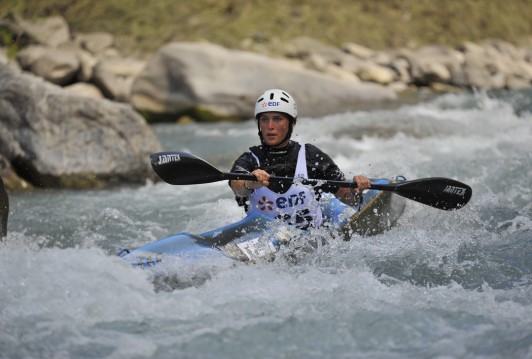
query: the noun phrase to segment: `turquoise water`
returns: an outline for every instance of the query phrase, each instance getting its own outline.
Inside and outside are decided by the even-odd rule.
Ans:
[[[346,173],[382,177],[400,174],[410,179],[437,176],[454,178],[473,187],[472,201],[460,211],[445,212],[410,201],[403,216],[392,230],[374,237],[355,237],[349,242],[334,241],[296,263],[284,260],[253,264],[214,262],[203,268],[175,267],[174,277],[196,284],[183,289],[157,290],[146,272],[128,266],[114,255],[124,247],[133,248],[180,231],[197,233],[241,219],[243,211],[236,206],[226,182],[182,187],[159,183],[101,191],[47,191],[12,195],[8,239],[0,247],[0,358],[471,358],[532,358],[532,116],[531,91],[507,93],[446,95],[430,101],[389,110],[347,113],[318,118],[299,118],[295,140],[313,143],[328,152]],[[166,149],[190,151],[226,171],[241,152],[258,141],[254,123],[191,126],[157,125],[153,129]]]

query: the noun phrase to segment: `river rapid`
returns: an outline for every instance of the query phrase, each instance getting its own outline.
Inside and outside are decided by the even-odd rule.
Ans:
[[[452,94],[393,109],[352,112],[317,118],[299,118],[293,139],[314,144],[330,154],[347,175],[363,174],[375,177],[403,175],[409,179],[428,177],[450,177],[469,184],[474,190],[470,203],[459,211],[444,212],[409,200],[404,214],[391,231],[372,237],[354,236],[350,242],[336,240],[294,262],[279,257],[276,261],[252,264],[223,261],[199,268],[176,266],[174,277],[191,285],[158,288],[147,271],[132,268],[115,255],[123,248],[134,248],[181,231],[198,233],[236,221],[244,216],[226,182],[189,186],[172,186],[161,182],[109,190],[75,191],[40,191],[10,194],[11,207],[8,237],[0,246],[0,358],[532,358],[532,92]],[[239,124],[156,125],[152,127],[166,150],[190,151],[226,171],[239,154],[258,142],[256,125],[251,121]]]

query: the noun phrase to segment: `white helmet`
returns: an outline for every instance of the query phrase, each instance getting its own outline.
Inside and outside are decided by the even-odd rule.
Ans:
[[[255,106],[255,118],[262,113],[267,112],[279,112],[284,113],[292,117],[293,119],[297,119],[297,107],[295,102],[292,96],[283,90],[277,89],[271,89],[264,92],[258,99]]]

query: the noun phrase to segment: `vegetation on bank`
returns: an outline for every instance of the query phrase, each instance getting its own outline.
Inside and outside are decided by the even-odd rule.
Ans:
[[[66,18],[74,32],[86,32],[105,31],[116,35],[118,46],[126,53],[136,54],[149,53],[170,41],[197,41],[206,40],[232,48],[242,48],[244,43],[250,39],[256,42],[286,41],[298,36],[306,35],[336,46],[350,41],[374,49],[385,49],[401,47],[416,47],[433,43],[455,46],[465,41],[477,42],[489,38],[501,39],[518,45],[532,37],[532,0],[444,0],[283,0],[258,1],[246,0],[157,0],[153,1],[137,0],[1,0],[0,5],[0,18],[12,11],[31,19],[59,14]]]

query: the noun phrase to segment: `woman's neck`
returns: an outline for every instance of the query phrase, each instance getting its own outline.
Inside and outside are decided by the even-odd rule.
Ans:
[[[292,141],[288,141],[283,144],[276,146],[264,146],[265,149],[268,154],[275,157],[278,156],[283,156],[287,154],[289,150],[293,147],[293,145]]]

